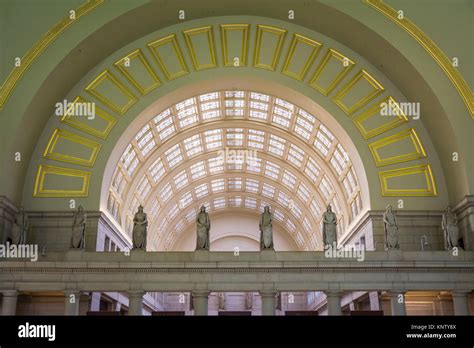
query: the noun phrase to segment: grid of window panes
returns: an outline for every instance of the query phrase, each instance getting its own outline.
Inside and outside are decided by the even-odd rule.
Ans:
[[[190,192],[188,206],[202,197],[230,191],[240,191],[278,200],[281,186],[288,190],[296,201],[305,202],[300,211],[291,204],[290,215],[309,218],[302,231],[309,235],[308,224],[316,224],[329,203],[341,219],[342,207],[350,214],[349,221],[353,220],[362,210],[359,184],[348,153],[332,132],[314,115],[282,99],[258,92],[233,90],[212,92],[189,98],[162,111],[142,127],[124,151],[119,161],[111,182],[107,208],[110,214],[118,221],[122,221],[121,214],[131,217],[138,204],[143,204],[148,212],[153,211],[152,219],[166,211],[165,206],[172,198],[186,190]],[[297,137],[284,137],[280,130],[271,133],[271,127],[223,127],[223,123],[213,123],[197,134],[187,130],[211,120],[246,118],[258,123],[267,124],[283,129]],[[206,185],[194,183],[208,177],[224,174],[228,172],[248,174],[253,178],[244,178],[241,183],[212,178],[208,180]],[[234,197],[232,205],[246,207],[253,206],[253,201],[242,195],[240,201]],[[230,204],[227,198],[213,207],[214,198],[209,202],[211,209],[223,209]],[[231,150],[242,150],[233,162],[224,157]],[[183,131],[187,132],[180,143],[173,142],[173,137]],[[265,176],[265,182],[254,179],[255,176]],[[171,221],[167,229],[176,226],[177,221]],[[146,163],[150,163],[146,169],[140,169]],[[186,162],[191,164],[187,168],[182,165]],[[185,213],[180,211],[179,218]]]

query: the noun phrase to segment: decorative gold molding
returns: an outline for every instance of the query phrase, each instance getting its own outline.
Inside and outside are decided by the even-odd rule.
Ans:
[[[296,79],[299,81],[303,81],[309,69],[313,63],[321,48],[322,44],[318,42],[299,34],[294,33],[291,43],[282,69],[282,73],[286,75]],[[298,46],[299,45],[306,45],[312,48],[311,52],[308,57],[305,64],[299,72],[294,72],[289,69],[291,63],[293,59]]]
[[[93,10],[98,6],[104,3],[104,0],[87,0],[87,2],[75,9],[76,18],[74,20],[69,18],[68,16],[60,21],[43,35],[41,39],[36,42],[26,53],[21,59],[21,65],[12,70],[0,89],[0,111],[6,103],[12,92],[15,88],[19,81],[34,62],[64,31],[81,17],[87,14]]]
[[[249,31],[250,25],[248,24],[220,24],[221,34],[221,42],[223,58],[224,66],[234,66],[234,58],[239,58],[239,66],[246,66],[248,57],[248,45],[249,37],[250,29]],[[240,57],[233,57],[229,59],[228,47],[228,43],[227,34],[232,31],[242,31],[242,40],[241,53]]]
[[[375,161],[377,167],[409,161],[424,158],[426,157],[426,153],[415,129],[411,128],[397,133],[387,137],[381,139],[369,144],[369,148],[372,154]],[[380,153],[380,149],[389,145],[396,146],[396,143],[405,139],[409,139],[412,143],[414,151],[410,153],[400,154],[391,157],[383,158]]]
[[[46,197],[50,198],[57,197],[87,197],[90,181],[91,172],[72,169],[68,168],[45,165],[39,165],[37,173],[33,197]],[[52,189],[44,189],[44,183],[45,179],[48,174],[79,178],[82,179],[82,186],[80,190]]]
[[[354,66],[355,62],[337,51],[331,48],[327,52],[325,56],[317,68],[311,79],[309,83],[311,87],[316,89],[325,96],[329,95],[329,94],[338,84],[351,70]],[[337,74],[332,82],[326,87],[321,86],[317,82],[318,78],[323,74],[324,70],[331,59],[335,59],[341,62],[343,69]],[[345,62],[347,62],[347,66],[344,66]]]
[[[114,63],[114,65],[125,77],[142,95],[145,95],[161,85],[160,79],[159,78],[154,70],[150,65],[148,61],[140,49],[137,49],[132,52],[126,56]],[[132,62],[137,60],[145,69],[153,81],[153,83],[147,86],[143,86],[133,75],[130,71],[130,69]],[[126,67],[127,58],[130,65],[130,67]]]
[[[474,93],[457,69],[455,69],[450,60],[438,46],[416,25],[405,17],[399,20],[397,11],[393,8],[385,3],[381,0],[363,0],[365,4],[370,6],[378,11],[402,28],[414,38],[427,52],[437,63],[449,78],[457,90],[464,102],[472,118],[474,118]]]
[[[377,103],[353,119],[354,123],[361,133],[364,139],[368,139],[383,133],[409,121],[403,112],[399,105],[392,96],[389,96],[383,100],[379,103]],[[390,118],[393,120],[375,128],[369,129],[362,123],[367,120],[373,117],[383,117]],[[380,113],[383,102],[384,104],[391,105],[392,109],[396,114],[396,116],[382,116]]]
[[[189,73],[185,60],[175,34],[171,34],[171,35],[164,37],[152,42],[147,44],[147,46],[152,54],[163,73],[168,80],[172,80],[182,76]],[[171,44],[176,57],[178,63],[181,69],[175,73],[171,73],[166,66],[165,62],[158,51],[161,46],[168,45],[166,44]]]
[[[101,144],[61,129],[56,128],[53,133],[44,151],[43,156],[45,158],[74,164],[88,166],[92,168],[100,150]],[[90,156],[87,158],[82,158],[71,155],[60,153],[56,151],[56,144],[62,139],[81,145],[90,149]]]
[[[426,197],[433,196],[437,196],[437,191],[431,167],[429,164],[401,168],[380,172],[379,173],[379,177],[381,185],[382,195],[385,196],[422,196]],[[417,174],[422,174],[426,181],[426,188],[411,189],[389,188],[388,179],[412,175],[416,175]]]
[[[255,46],[253,64],[256,67],[270,70],[274,71],[278,62],[281,50],[286,36],[287,30],[270,26],[262,25],[257,25],[257,33],[256,35]],[[266,64],[262,63],[260,59],[261,47],[263,41],[262,39],[263,33],[270,33],[277,36],[277,43],[273,53],[272,59],[270,64]]]
[[[204,27],[196,28],[183,31],[183,36],[184,34],[186,44],[190,54],[194,68],[196,71],[217,67],[217,63],[216,58],[214,41],[213,30],[212,26],[206,26]],[[206,35],[208,45],[210,61],[208,64],[202,64],[199,60],[195,45],[193,42],[193,37],[203,34]]]
[[[384,91],[384,87],[363,68],[359,73],[352,78],[333,98],[333,101],[349,116],[367,104],[379,95]],[[343,99],[359,81],[361,81],[364,80],[373,87],[373,90],[366,95],[351,106],[346,105],[343,101]]]
[[[110,71],[106,69],[93,80],[85,89],[85,91],[102,102],[104,105],[122,115],[128,111],[137,101],[137,99]],[[119,105],[97,90],[97,89],[103,81],[108,81],[114,85],[128,100],[125,104]]]
[[[95,116],[100,118],[107,122],[107,126],[102,130],[93,127],[87,124],[88,118],[81,116],[72,116],[69,110],[74,108],[75,103],[91,103],[82,97],[78,96],[72,103],[68,110],[61,119],[61,122],[81,131],[102,139],[106,139],[108,135],[117,122],[117,119],[113,117],[102,109],[95,105]],[[77,120],[86,120],[86,122],[81,122]]]

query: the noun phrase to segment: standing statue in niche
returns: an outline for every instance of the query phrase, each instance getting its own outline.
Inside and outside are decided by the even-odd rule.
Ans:
[[[26,242],[27,233],[29,226],[29,222],[27,214],[24,211],[23,207],[20,207],[19,212],[16,214],[11,234],[11,240],[12,244],[17,245],[25,244]]]
[[[445,245],[445,249],[450,250],[459,246],[459,230],[457,224],[457,218],[455,214],[451,210],[451,208],[448,204],[448,206],[442,217],[442,228],[444,233]]]
[[[196,250],[210,250],[210,237],[209,233],[210,229],[210,221],[209,216],[204,205],[202,205],[199,213],[196,218],[197,228],[197,239]]]
[[[392,205],[388,205],[383,215],[383,220],[385,236],[385,246],[387,250],[394,249],[399,249],[398,236],[398,226],[396,217],[392,209]]]
[[[323,241],[325,249],[328,248],[337,248],[337,219],[336,215],[332,210],[330,205],[328,205],[327,210],[323,215],[322,221],[323,223]]]
[[[224,310],[225,308],[225,293],[221,292],[218,293],[218,298],[219,306],[218,306],[220,310]]]
[[[77,212],[74,213],[72,230],[71,243],[71,249],[78,249],[83,250],[85,247],[85,233],[87,214],[83,212],[83,207],[80,205],[78,208]]]
[[[261,250],[268,249],[273,250],[273,241],[272,218],[272,214],[270,210],[269,206],[265,206],[264,211],[261,215],[259,227],[261,233],[260,242],[260,246]]]
[[[147,233],[148,220],[147,219],[147,214],[143,212],[143,207],[140,205],[137,212],[134,217],[133,222],[134,222],[133,231],[133,249],[141,249],[146,251]]]

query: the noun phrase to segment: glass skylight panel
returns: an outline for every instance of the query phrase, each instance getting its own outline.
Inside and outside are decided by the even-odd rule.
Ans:
[[[246,191],[255,193],[258,192],[259,184],[260,183],[256,180],[251,179],[247,179],[246,182]]]
[[[278,178],[279,172],[280,167],[276,164],[267,161],[266,163],[265,170],[265,175],[272,178],[276,180]]]
[[[184,222],[181,218],[176,224],[175,226],[175,230],[178,232],[182,230],[184,227]],[[171,245],[174,241],[175,236],[171,234],[170,235],[172,236],[172,240],[171,237],[168,241],[169,244]]]
[[[204,132],[204,136],[206,144],[206,149],[211,150],[209,149],[214,149],[222,146],[222,130],[220,129],[214,129],[216,130],[212,130],[206,131]]]
[[[227,167],[229,171],[242,171],[243,167],[243,163],[241,162],[237,162],[239,163],[227,163]]]
[[[310,192],[306,185],[304,183],[300,183],[298,187],[297,194],[305,203],[309,198]]]
[[[165,231],[169,223],[168,220],[164,219],[160,222],[159,228],[158,226],[158,230],[162,233]]]
[[[195,209],[188,211],[185,216],[186,221],[189,223],[194,222],[194,221],[196,217],[197,216],[196,211]]]
[[[242,178],[229,178],[228,180],[228,184],[229,190],[241,190],[242,188]]]
[[[256,199],[251,197],[246,197],[245,202],[244,204],[246,208],[253,209],[257,208],[256,207]]]
[[[311,124],[314,124],[316,120],[316,118],[314,116],[302,109],[298,109],[298,116],[300,116],[305,119]],[[309,127],[308,130],[310,130]]]
[[[192,105],[196,105],[195,98],[190,98],[182,102],[176,104],[176,110],[181,110],[186,108]]]
[[[203,177],[206,173],[204,163],[202,161],[195,164],[190,167],[192,178],[194,180],[199,179],[197,178]]]
[[[140,140],[144,135],[146,133],[150,130],[150,127],[147,123],[137,134],[135,137],[136,141],[140,141]]]
[[[203,149],[201,145],[201,139],[199,134],[197,134],[193,136],[184,140],[184,144],[186,151],[187,157],[191,157],[196,154],[200,153],[204,150]]]
[[[275,104],[279,106],[283,107],[291,111],[295,110],[294,109],[294,105],[288,102],[278,98],[275,98]]]
[[[268,109],[269,105],[266,103],[254,101],[250,101],[250,108],[253,109],[263,111],[268,111]]]
[[[229,200],[229,206],[232,207],[240,207],[242,203],[242,198],[240,196],[236,196],[234,197],[230,197]]]
[[[223,172],[224,168],[224,162],[222,158],[220,157],[214,157],[208,159],[208,163],[209,171],[211,174],[219,172]]]
[[[214,118],[219,118],[220,116],[220,111],[219,109],[215,109],[217,110],[206,111],[202,113],[202,119],[205,120],[211,119]]]
[[[204,183],[199,185],[195,188],[195,192],[196,196],[198,199],[203,197],[204,196],[208,195],[208,187],[207,183]]]
[[[303,226],[305,230],[308,234],[311,233],[312,230],[311,225],[306,217],[304,217],[303,220]]]
[[[225,91],[225,98],[244,98],[244,94],[246,94],[242,91]]]
[[[304,151],[297,146],[293,144],[290,144],[290,146],[288,154],[288,160],[292,163],[296,165],[298,168],[301,164],[304,156]]]
[[[282,156],[286,141],[282,138],[279,137],[272,134],[270,134],[270,138],[268,147],[268,151],[277,155],[278,156]]]
[[[174,179],[175,185],[178,190],[188,184],[188,180],[187,175],[185,170],[182,171],[174,177]]]
[[[217,109],[219,106],[219,102],[217,101],[212,101],[214,102],[209,102],[201,104],[201,110],[204,111],[210,110],[213,109]]]
[[[155,117],[154,120],[155,124],[157,124],[164,119],[171,115],[171,110],[172,109],[168,108]]]
[[[183,209],[187,207],[192,201],[192,195],[190,191],[187,192],[181,196],[180,203],[180,208]]]
[[[183,156],[182,158],[181,150],[178,143],[165,152],[165,155],[170,167],[173,167],[183,160]]]
[[[330,163],[335,170],[338,175],[340,175],[342,172],[342,168],[340,162],[337,161],[335,157],[336,156],[332,156]]]
[[[173,204],[173,205],[169,211],[168,214],[168,216],[170,220],[175,218],[179,212],[179,206],[177,204]]]
[[[293,189],[295,185],[296,181],[296,176],[286,170],[284,170],[282,180],[283,184],[291,189]]]
[[[144,199],[147,195],[151,189],[151,186],[145,174],[140,181],[137,187],[137,190],[142,198]]]
[[[302,211],[298,204],[294,202],[290,206],[290,208],[293,214],[299,219],[300,219],[302,215]]]
[[[314,144],[319,151],[325,156],[328,154],[330,146],[331,146],[331,142],[325,134],[319,130],[318,130]]]
[[[273,198],[275,190],[275,188],[271,185],[264,183],[262,189],[262,195],[267,197],[269,198]]]
[[[243,129],[241,128],[229,128],[228,127],[226,136],[227,140],[227,146],[242,146],[243,144]]]
[[[214,92],[205,94],[199,96],[199,100],[202,102],[205,102],[211,100],[218,99],[219,95],[219,93],[217,92]]]
[[[112,182],[112,186],[116,191],[119,195],[121,195],[123,191],[126,181],[122,172],[120,169],[121,168],[117,168],[115,172],[114,178]]]
[[[318,203],[316,199],[314,199],[311,201],[310,208],[313,214],[317,219],[321,218],[321,208]]]
[[[179,112],[178,113],[178,117],[180,121],[180,127],[183,128],[187,126],[197,122],[198,120],[196,107],[192,107]]]
[[[263,144],[265,137],[265,132],[257,130],[252,129],[248,129],[248,136],[247,142],[249,147],[252,148],[259,149],[263,149]]]
[[[172,194],[172,190],[171,186],[169,183],[169,182],[164,185],[159,192],[160,198],[163,203],[167,201],[171,196]]]
[[[150,173],[153,178],[156,184],[157,181],[158,182],[165,172],[165,171],[161,158],[158,158],[150,167]]]
[[[142,150],[142,153],[143,157],[146,157],[150,152],[152,150],[156,147],[156,144],[153,138]]]
[[[332,203],[331,203],[333,211],[338,215],[340,215],[342,213],[341,208],[339,204],[338,200],[335,196],[332,200]]]
[[[211,181],[211,188],[213,193],[224,191],[225,187],[224,179],[219,179]]]
[[[298,125],[295,125],[295,132],[303,138],[307,140],[309,140],[310,137],[310,133],[306,130]]]
[[[326,199],[328,199],[330,196],[332,192],[332,188],[329,183],[329,182],[325,176],[322,179],[320,185],[319,183],[319,188],[323,194]]]
[[[244,100],[242,99],[233,99],[229,100],[226,100],[225,103],[226,108],[243,108],[244,106]]]
[[[176,132],[176,130],[172,120],[171,117],[166,119],[162,122],[158,124],[157,124],[156,128],[159,134],[160,140],[164,140],[165,139],[171,135]]]
[[[290,202],[290,197],[289,199],[288,195],[281,191],[280,191],[278,195],[278,199],[277,199],[279,203],[286,207],[288,206]]]
[[[324,133],[327,138],[329,138],[330,141],[334,140],[334,135],[322,124],[320,124],[319,129]]]
[[[243,116],[244,114],[244,110],[242,109],[226,109],[226,116]]]
[[[253,158],[251,162],[248,164],[247,165],[247,171],[249,172],[256,173],[260,173],[261,169],[261,162],[262,162],[261,158]]]
[[[313,181],[317,181],[316,180],[319,175],[321,169],[314,159],[310,157],[307,162],[306,165],[305,172]]]
[[[275,209],[273,213],[275,219],[281,222],[284,220],[284,215],[279,209]]]
[[[250,94],[250,98],[253,99],[268,102],[270,98],[268,95],[263,94],[259,93],[251,92]]]
[[[266,112],[258,111],[254,110],[250,110],[249,114],[251,119],[252,118],[263,120],[266,120],[268,116],[268,113]]]
[[[149,212],[153,218],[156,218],[158,212],[159,206],[159,201],[156,199],[154,199]]]
[[[218,198],[214,199],[213,204],[214,208],[216,209],[220,209],[225,207],[225,198],[221,197],[222,198]]]
[[[352,189],[350,185],[349,181],[346,177],[343,181],[343,184],[347,197],[350,197],[352,193]]]

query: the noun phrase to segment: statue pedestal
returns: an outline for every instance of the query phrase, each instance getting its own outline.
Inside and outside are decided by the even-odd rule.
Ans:
[[[275,261],[276,259],[276,254],[275,250],[271,249],[262,249],[261,252],[260,259],[263,261]]]
[[[130,260],[133,261],[144,261],[145,259],[146,251],[142,249],[134,249],[130,250]]]
[[[403,258],[403,251],[399,249],[388,249],[387,251],[388,255],[388,259],[391,260],[396,260],[396,261],[404,259]]]
[[[83,250],[79,249],[69,249],[65,254],[65,260],[68,261],[80,261],[82,260]]]
[[[194,261],[210,261],[210,251],[208,250],[199,249],[194,251]]]

